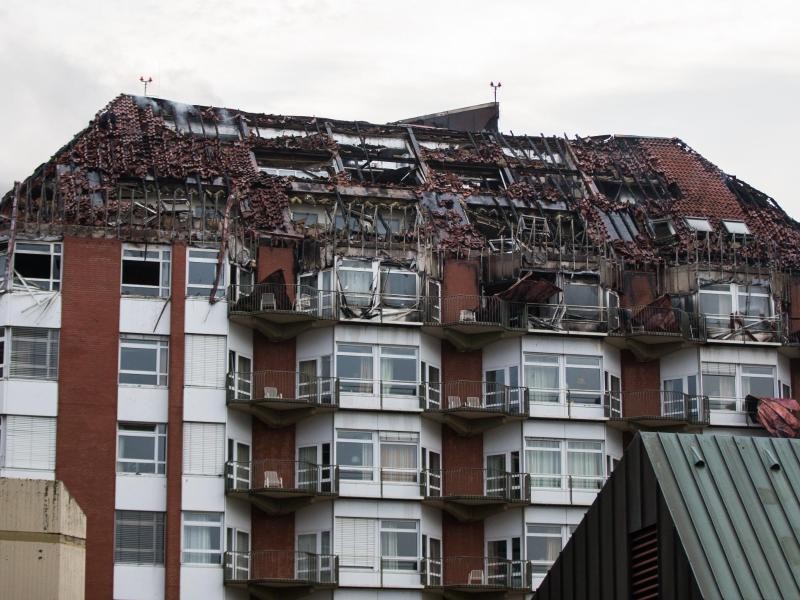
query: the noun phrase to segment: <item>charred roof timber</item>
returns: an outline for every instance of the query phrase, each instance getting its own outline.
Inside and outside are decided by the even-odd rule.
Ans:
[[[494,103],[417,117],[383,125],[312,117],[269,115],[122,94],[100,111],[88,125],[1,201],[2,228],[26,240],[65,235],[106,235],[132,241],[166,241],[178,239],[225,249],[232,244],[246,248],[265,238],[298,245],[300,258],[307,266],[325,267],[336,253],[413,260],[421,270],[447,255],[481,258],[486,281],[518,278],[533,270],[601,272],[604,282],[619,288],[623,271],[688,267],[697,270],[732,264],[764,274],[800,267],[800,227],[771,198],[713,165],[678,139],[614,136],[580,137],[502,134],[497,130],[498,105]]]

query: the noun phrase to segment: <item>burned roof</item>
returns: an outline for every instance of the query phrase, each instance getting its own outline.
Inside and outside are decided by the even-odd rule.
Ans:
[[[690,263],[703,257],[736,255],[738,260],[774,267],[794,268],[800,264],[800,225],[766,195],[727,174],[678,139],[625,136],[574,137],[514,135],[485,130],[473,132],[412,123],[378,124],[304,116],[283,116],[180,103],[148,97],[120,95],[99,111],[87,126],[22,183],[16,211],[20,232],[34,235],[101,230],[123,236],[155,230],[187,239],[218,240],[231,226],[258,235],[302,237],[308,232],[293,219],[292,204],[325,196],[331,200],[331,222],[361,224],[369,213],[372,227],[379,227],[384,204],[406,212],[405,236],[413,231],[443,253],[532,251],[541,246],[562,253],[568,248],[637,265]],[[13,190],[4,196],[0,210],[4,228],[9,225],[15,203]],[[365,199],[351,215],[351,198]],[[415,217],[407,216],[412,204]]]

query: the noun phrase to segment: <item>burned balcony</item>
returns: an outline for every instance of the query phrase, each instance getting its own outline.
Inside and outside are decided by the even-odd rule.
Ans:
[[[665,301],[658,301],[649,305],[610,309],[608,314],[609,320],[609,342],[618,347],[631,350],[640,358],[653,359],[691,344],[700,344],[706,340],[706,326],[704,317],[673,307],[667,297]]]
[[[783,336],[783,324],[781,318],[775,315],[775,308],[770,287],[765,284],[745,284],[724,282],[705,285],[699,289],[697,295],[697,313],[702,316],[708,341],[727,341],[750,344],[771,344],[781,343]]]
[[[442,509],[461,521],[480,520],[514,506],[523,506],[528,503],[530,487],[526,473],[513,473],[498,469],[475,468],[439,469],[424,470],[421,474],[420,486],[424,504]]]
[[[496,296],[464,295],[442,297],[438,314],[441,319],[429,318],[425,325],[425,330],[432,335],[448,340],[460,350],[471,350],[481,348],[500,339],[521,336],[527,331],[525,304],[507,302]],[[433,310],[429,314],[435,314]]]
[[[338,556],[328,554],[316,554],[305,552],[294,552],[285,549],[244,552],[224,552],[224,582],[227,587],[245,590],[251,596],[256,598],[287,599],[306,597],[316,590],[332,589],[338,586],[339,576]]]
[[[269,339],[275,341],[290,339],[311,328],[329,326],[335,322],[337,314],[334,294],[317,290],[308,286],[268,282],[254,285],[236,285],[229,288],[228,308],[229,320],[259,331]]]
[[[320,500],[330,499],[337,495],[339,479],[337,465],[319,465],[307,462],[276,459],[264,459],[253,461],[230,461],[226,463],[226,492],[229,497],[235,497],[247,501],[264,512],[271,515],[289,514],[302,507]]]
[[[250,414],[270,426],[277,427],[289,425],[307,417],[336,410],[339,404],[339,380],[335,377],[321,377],[300,372],[271,370],[254,372],[232,372],[228,374],[227,404],[230,408]]]
[[[644,391],[606,392],[604,402],[605,411],[609,421],[609,425],[623,431],[682,430],[691,430],[705,427],[709,424],[710,414],[710,402],[707,396],[664,390]]]
[[[462,598],[477,594],[528,593],[532,591],[532,570],[529,560],[512,560],[495,557],[452,556],[441,558],[426,558],[422,560],[421,578],[422,584],[428,590],[441,592],[448,598]]]
[[[477,434],[489,429],[511,421],[525,420],[529,414],[529,404],[527,388],[520,386],[512,386],[497,382],[457,380],[445,383],[427,383],[427,392],[421,396],[423,415],[430,419],[447,425],[462,435]]]

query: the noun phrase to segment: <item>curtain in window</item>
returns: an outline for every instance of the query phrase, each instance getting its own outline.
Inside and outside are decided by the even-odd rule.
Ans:
[[[544,487],[561,488],[561,462],[560,441],[538,440],[535,443],[536,448],[530,448],[526,450],[526,460],[529,472],[532,476],[532,485],[535,487]],[[553,475],[553,477],[542,477],[542,475]]]
[[[364,307],[372,305],[372,292],[373,274],[371,270],[367,271],[353,270],[339,270],[338,274],[340,287],[343,293],[342,295],[345,301],[348,306]]]
[[[416,482],[417,478],[416,472],[417,460],[417,446],[408,444],[395,444],[383,442],[381,444],[381,467],[388,470],[383,471],[383,481],[406,482]]]
[[[558,391],[553,391],[559,389],[559,370],[558,366],[540,365],[527,365],[525,368],[525,381],[526,385],[531,391],[531,400],[535,402],[559,402],[559,395]]]
[[[602,461],[601,444],[597,442],[589,442],[569,441],[567,451],[567,469],[572,478],[572,487],[582,489],[599,489],[602,484]]]

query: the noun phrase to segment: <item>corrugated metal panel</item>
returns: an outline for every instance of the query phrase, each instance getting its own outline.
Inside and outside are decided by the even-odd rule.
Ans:
[[[644,433],[642,441],[700,591],[704,598],[800,598],[800,454],[800,440],[732,436],[686,435]]]

